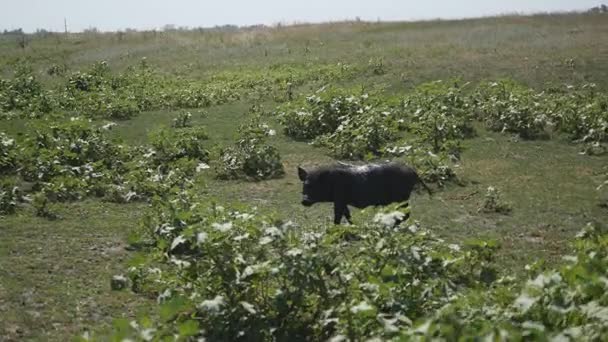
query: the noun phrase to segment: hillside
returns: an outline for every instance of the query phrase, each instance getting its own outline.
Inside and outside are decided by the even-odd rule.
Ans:
[[[468,20],[395,23],[344,22],[309,25],[183,31],[0,35],[0,340],[62,340],[91,333],[140,337],[157,332],[197,336],[203,328],[226,326],[209,332],[210,339],[243,338],[239,331],[260,333],[248,337],[257,340],[290,336],[313,339],[379,337],[412,339],[431,320],[438,336],[461,337],[494,331],[484,320],[496,320],[512,338],[562,336],[569,327],[584,326],[578,336],[605,338],[605,243],[602,227],[608,217],[608,114],[608,19],[603,13],[495,17]],[[296,169],[344,160],[356,163],[389,159],[413,164],[435,193],[432,197],[418,191],[411,199],[411,220],[398,231],[373,222],[380,209],[352,210],[355,226],[332,226],[332,205],[322,203],[307,209],[300,204],[302,188]],[[544,271],[559,270],[562,281],[546,287],[546,301],[519,295],[529,278],[545,281]],[[555,316],[546,308],[561,301],[562,291],[581,291],[571,305],[572,315]],[[110,278],[121,273],[129,277],[130,290],[111,290]],[[492,311],[467,293],[485,294],[497,302]],[[285,302],[270,299],[273,290],[285,290]],[[440,313],[471,312],[471,317],[444,316]],[[143,316],[139,328],[129,328],[129,320]],[[157,310],[157,300],[169,302]],[[204,316],[204,309],[219,315]]]

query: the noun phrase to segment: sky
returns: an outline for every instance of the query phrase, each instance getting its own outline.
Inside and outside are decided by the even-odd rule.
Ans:
[[[161,28],[167,24],[192,27],[209,27],[228,24],[243,25],[309,22],[337,21],[359,17],[363,20],[381,20],[385,21],[412,20],[443,18],[448,19],[474,17],[513,13],[531,13],[553,11],[585,10],[600,4],[602,0],[404,0],[302,0],[295,1],[283,0],[176,0],[169,1],[157,0],[0,0],[0,30],[21,28],[27,32],[32,32],[39,28],[54,31],[64,31],[64,17],[67,21],[68,31],[75,32],[94,27],[102,31],[114,31],[128,28],[143,29]]]

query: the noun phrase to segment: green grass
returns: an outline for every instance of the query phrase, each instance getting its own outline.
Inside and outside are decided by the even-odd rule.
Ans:
[[[221,71],[247,70],[279,64],[328,63],[346,62],[361,67],[362,72],[347,84],[381,87],[398,94],[424,81],[460,77],[466,81],[510,77],[532,86],[554,83],[596,82],[605,91],[608,87],[608,39],[608,21],[605,16],[571,14],[412,23],[341,23],[240,31],[235,33],[211,32],[127,33],[121,38],[115,33],[92,35],[72,34],[68,37],[33,38],[25,49],[20,49],[11,38],[0,37],[0,74],[8,74],[9,64],[21,58],[29,59],[39,75],[49,82],[55,81],[44,73],[53,63],[66,63],[71,71],[84,68],[104,58],[114,70],[121,70],[145,57],[164,73],[199,80]],[[465,150],[457,172],[464,185],[451,185],[432,196],[420,193],[412,199],[412,217],[449,241],[459,242],[474,238],[491,238],[501,242],[500,262],[508,271],[519,272],[528,263],[542,257],[557,264],[576,232],[589,221],[608,222],[608,210],[599,206],[601,194],[594,189],[601,183],[600,173],[606,171],[607,158],[579,155],[579,148],[562,139],[517,142],[506,135],[488,132],[479,127],[477,137],[465,141]],[[60,220],[51,221],[35,217],[30,207],[21,209],[17,215],[0,218],[0,340],[65,340],[92,327],[107,327],[113,317],[133,317],[136,312],[149,308],[153,301],[129,293],[110,291],[110,276],[125,272],[131,253],[125,250],[126,239],[147,206],[140,204],[116,205],[92,200],[59,206]],[[276,121],[271,119],[271,125],[280,133],[269,141],[280,150],[287,174],[284,178],[261,182],[219,181],[207,176],[198,186],[199,191],[222,202],[242,202],[290,219],[301,225],[328,224],[331,220],[331,204],[320,204],[308,209],[300,205],[301,186],[296,173],[297,165],[313,165],[331,162],[323,150],[285,137]],[[247,120],[248,100],[205,109],[205,117],[193,109],[193,123],[207,126],[210,146],[224,146],[233,143],[238,126]],[[144,144],[150,132],[162,126],[169,126],[178,112],[162,110],[143,113],[131,120],[118,122],[112,133],[127,144]],[[514,209],[510,215],[478,213],[487,186],[497,186]],[[3,131],[27,133],[29,128],[24,120],[0,122]],[[369,58],[383,57],[386,73],[374,76],[367,66]],[[355,221],[368,220],[373,214],[373,209],[353,211]],[[267,99],[262,105],[271,111],[277,104]],[[298,90],[308,92],[314,85],[305,85]],[[565,62],[574,59],[574,67]]]
[[[125,249],[127,238],[145,207],[141,205],[123,206],[97,202],[86,201],[58,207],[58,213],[62,218],[54,222],[36,217],[26,209],[18,215],[0,219],[0,315],[2,319],[0,325],[1,340],[64,340],[82,334],[93,326],[109,327],[114,317],[134,317],[136,313],[147,310],[153,302],[125,291],[117,292],[110,289],[110,276],[125,273],[130,255]]]

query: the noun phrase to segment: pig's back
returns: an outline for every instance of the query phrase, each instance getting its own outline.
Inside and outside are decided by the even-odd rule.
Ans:
[[[417,179],[414,170],[404,165],[393,163],[388,164],[359,166],[353,169],[353,183],[351,204],[358,207],[363,207],[375,205],[384,205],[392,203],[405,201],[408,199]]]

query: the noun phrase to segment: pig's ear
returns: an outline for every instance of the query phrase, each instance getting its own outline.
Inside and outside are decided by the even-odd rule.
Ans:
[[[307,176],[307,172],[302,168],[298,166],[298,173],[299,179],[304,182]]]

